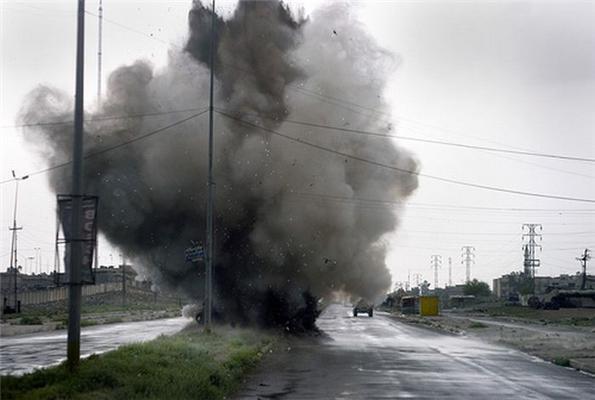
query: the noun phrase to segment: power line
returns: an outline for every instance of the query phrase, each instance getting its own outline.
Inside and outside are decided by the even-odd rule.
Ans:
[[[503,225],[518,226],[518,219],[509,221],[495,220],[470,220],[457,218],[443,218],[423,216],[408,214],[408,217],[416,222],[421,219],[435,221],[445,221],[449,223],[478,224],[486,225],[487,224],[492,225],[496,224]],[[356,206],[360,209],[373,212],[380,212],[385,213],[387,208],[371,205],[343,202],[338,202],[338,204],[349,206]],[[565,223],[547,222],[547,226],[584,226],[587,222],[575,223]],[[296,202],[297,203],[304,201],[296,199],[294,200],[287,200]],[[316,199],[314,200],[325,201],[325,199]],[[495,217],[499,217],[496,214]]]
[[[377,134],[375,135],[395,138],[404,140],[417,141],[479,150],[508,153],[520,155],[550,158],[576,161],[591,162],[595,162],[595,159],[591,158],[580,157],[559,155],[518,150],[509,150],[500,148],[496,148],[443,141],[402,136]],[[349,105],[378,114],[385,115],[398,120],[399,119],[424,125],[424,123],[411,119],[403,117],[394,117],[388,113],[376,109],[372,107],[368,107],[346,100],[327,95],[322,94],[304,87],[288,84],[287,87],[293,90],[322,99],[329,99],[338,103],[330,103],[341,107],[341,103]],[[102,17],[105,21],[121,28],[146,37],[164,44],[178,48],[183,49],[182,47],[172,42],[166,41],[147,33],[127,26],[121,23]],[[225,66],[249,73],[250,71],[225,62]],[[343,128],[326,126],[323,128],[332,129],[344,130]],[[85,13],[98,17],[98,15],[86,9]],[[560,171],[582,176],[591,177],[582,174],[578,174],[570,171]],[[285,120],[285,122],[298,123],[297,121],[291,121]],[[370,132],[360,131],[361,134],[367,134]],[[434,127],[435,129],[445,130],[440,127]],[[357,111],[350,108],[347,108],[351,111]],[[425,125],[432,127],[430,124]]]
[[[94,117],[85,120],[85,123],[90,122],[94,122],[110,120],[142,118],[144,117],[157,116],[195,111],[204,109],[205,107],[199,108],[192,108],[176,110],[160,111],[148,113],[137,114],[121,115]],[[28,127],[45,126],[68,125],[73,123],[73,120],[66,120],[64,121],[51,121],[30,123],[0,126],[0,128],[19,128]]]
[[[427,127],[458,136],[469,137],[490,143],[494,143],[506,146],[518,151],[532,153],[527,149],[508,145],[482,138],[477,138],[473,136],[461,134],[443,127],[430,124],[413,119],[400,116],[393,116],[392,114],[370,107],[366,107],[350,101],[344,100],[331,96],[322,94],[304,87],[300,87],[293,85],[286,85],[289,87],[306,95],[310,94],[317,97],[323,101],[327,98],[335,102],[324,101],[330,104],[338,106],[357,113],[359,112],[349,107],[346,107],[342,104],[346,104],[353,106],[378,114],[385,115],[398,121],[402,121]],[[579,176],[590,178],[595,178],[594,176],[578,173],[573,171],[569,171],[533,163],[527,161],[508,158],[510,160],[536,166],[542,168]],[[413,125],[413,129],[415,132],[418,128]],[[390,123],[390,121],[385,119],[384,122]],[[362,115],[369,116],[368,114],[364,114]]]
[[[531,212],[552,212],[556,213],[563,212],[595,212],[595,209],[579,209],[527,208],[514,208],[492,207],[468,206],[455,205],[435,203],[420,203],[404,201],[395,201],[380,199],[375,199],[356,197],[341,196],[322,193],[304,192],[291,192],[291,194],[302,196],[309,196],[318,197],[341,200],[367,202],[384,204],[405,205],[410,206],[433,207],[437,209],[464,209],[498,211]]]
[[[144,134],[125,141],[112,146],[109,146],[95,152],[87,153],[84,157],[85,159],[106,153],[107,152],[112,151],[127,145],[152,136],[179,125],[206,113],[208,109],[207,109],[175,122]],[[27,174],[30,176],[42,174],[70,165],[73,161],[67,161],[62,163],[54,165],[44,169]],[[0,181],[0,185],[12,182],[12,178],[4,181]]]
[[[220,111],[216,111],[221,115],[245,125],[253,127],[270,133],[277,136],[282,137],[293,142],[298,143],[330,153],[379,167],[388,169],[407,174],[423,177],[434,180],[457,185],[492,191],[526,196],[579,202],[595,203],[595,199],[590,199],[562,196],[537,193],[497,187],[461,181],[449,178],[442,177],[405,169],[357,156],[326,147],[309,141],[293,137],[271,129],[257,125]]]
[[[519,150],[511,150],[482,146],[436,140],[418,138],[403,136],[378,134],[371,132],[361,131],[359,132],[351,132],[399,139],[404,140],[416,141],[444,145],[495,152],[500,152],[520,155],[540,157],[587,162],[595,162],[595,159],[589,158],[541,153]],[[371,107],[366,107],[350,101],[319,93],[304,87],[288,84],[287,87],[293,90],[322,99],[329,99],[333,101],[346,104],[378,114],[389,116],[393,118],[423,124],[415,120],[402,117],[394,117],[388,113],[376,109]],[[119,27],[167,45],[182,49],[182,47],[174,43],[160,39],[147,33],[127,26],[118,22],[102,17],[105,21],[110,23]],[[224,62],[225,66],[249,73],[251,71]],[[349,131],[343,128],[327,126],[317,126],[322,128]],[[296,121],[284,120],[284,122],[299,123],[304,123]],[[90,11],[85,12],[89,14],[98,17],[98,15]],[[561,172],[576,174],[574,172],[566,171]],[[330,103],[340,106],[342,104]],[[349,108],[350,112],[355,110]],[[436,127],[439,130],[444,128]]]
[[[571,156],[541,153],[517,150],[513,150],[460,143],[429,139],[418,138],[409,136],[395,135],[391,135],[370,131],[340,127],[290,119],[283,119],[282,122],[304,126],[338,131],[348,133],[382,138],[406,140],[427,143],[478,150],[506,153],[520,155],[542,157],[567,160],[589,162],[595,162],[595,159]],[[246,113],[241,114],[248,115],[275,121],[279,120],[266,115]],[[229,111],[224,109],[218,109],[218,111]]]
[[[174,46],[180,48],[180,46],[174,44],[174,43],[163,40],[157,37],[142,31],[132,28],[120,23],[107,18],[104,15],[103,19],[104,21],[112,24],[126,30],[142,35],[167,45]],[[91,11],[85,10],[85,13],[99,18],[99,15]]]
[[[595,203],[594,199],[582,199],[570,197],[532,193],[465,182],[424,174],[414,171],[409,171],[392,166],[385,165],[355,156],[328,149],[318,145],[288,136],[248,122],[218,111],[221,114],[238,121],[270,132],[286,138],[290,140],[315,147],[325,151],[330,151],[343,156],[391,169],[449,183],[495,191],[528,196],[563,200]],[[367,134],[388,137],[393,137],[408,140],[417,140],[432,143],[470,148],[489,151],[506,152],[516,154],[555,158],[578,161],[595,162],[595,159],[557,155],[492,148],[483,146],[476,146],[458,143],[416,138],[387,135],[371,132],[352,130],[345,128],[327,126],[296,121],[285,121],[294,123],[307,124],[314,127],[346,131],[355,131],[351,133]],[[161,42],[165,44],[177,46],[170,42],[164,41],[146,33],[126,26],[115,21],[104,18],[105,21],[113,24],[125,29]],[[308,90],[304,88],[295,87],[287,85],[298,90],[311,93],[319,97],[329,97]],[[87,14],[98,16],[94,12],[86,11]],[[366,107],[352,103],[354,105],[365,109]],[[378,113],[384,113],[377,110],[374,111]],[[341,100],[343,103],[348,101]]]
[[[396,135],[388,135],[375,132],[366,131],[312,123],[288,119],[283,120],[283,122],[313,127],[369,136],[416,141],[474,149],[498,152],[511,153],[519,155],[524,155],[571,159],[584,161],[588,160],[595,161],[595,159],[581,159],[573,157],[552,155],[486,147],[452,142],[448,142]],[[85,120],[85,122],[92,122],[121,119],[127,119],[140,118],[152,116],[157,116],[195,111],[202,108],[189,108],[187,109],[173,110],[139,114],[107,116],[96,117]],[[52,121],[0,126],[0,128],[14,128],[44,126],[66,125],[74,123],[71,119],[66,121]],[[261,117],[271,120],[276,120],[275,118],[261,115],[243,113],[243,115],[249,115]],[[587,177],[591,176],[568,171],[559,171],[561,172]],[[541,167],[558,171],[560,170],[536,164],[531,164]],[[512,159],[513,161],[524,162],[521,160],[517,160]],[[223,109],[216,109],[219,111],[227,111]]]

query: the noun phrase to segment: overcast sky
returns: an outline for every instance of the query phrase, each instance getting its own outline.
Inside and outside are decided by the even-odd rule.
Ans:
[[[394,114],[393,121],[399,135],[545,153],[595,158],[595,2],[421,1],[356,2],[353,10],[380,44],[402,60],[384,93]],[[421,178],[418,191],[411,197],[399,229],[387,239],[391,249],[387,262],[396,283],[416,273],[433,282],[429,256],[436,254],[443,256],[439,287],[448,279],[447,257],[453,257],[453,283],[464,281],[464,268],[459,264],[462,245],[475,246],[477,262],[471,276],[487,281],[522,266],[521,231],[522,223],[542,223],[543,245],[541,275],[577,272],[580,266],[574,259],[585,247],[595,248],[595,204],[496,193]],[[0,6],[1,51],[0,100],[1,149],[0,181],[10,179],[12,168],[21,176],[48,166],[22,141],[20,129],[12,127],[25,94],[41,82],[74,93],[75,1],[1,1]],[[595,168],[593,163],[494,153],[400,140],[398,144],[411,150],[421,162],[423,173],[468,182],[529,192],[595,200]],[[166,64],[168,50],[184,43],[190,1],[104,1],[104,78],[115,68],[141,58],[151,60],[157,68]],[[36,246],[42,249],[44,269],[53,266],[55,225],[55,200],[42,173],[21,183],[18,213],[20,264],[24,266]],[[89,110],[95,107],[97,88],[97,20],[87,14],[86,47],[86,103]],[[14,183],[1,185],[0,269],[5,269],[9,262]],[[100,263],[118,262],[118,250],[101,240]],[[307,13],[317,7],[317,2],[291,2],[296,11],[302,3]],[[454,209],[444,205],[499,208],[504,210]],[[223,10],[232,10],[233,2],[217,1]],[[97,12],[97,1],[87,1],[87,10]],[[513,211],[509,208],[547,209],[539,211]]]

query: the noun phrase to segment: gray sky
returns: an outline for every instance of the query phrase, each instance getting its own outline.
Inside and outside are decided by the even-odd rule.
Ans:
[[[400,57],[401,62],[384,94],[391,105],[396,134],[495,147],[595,158],[595,24],[595,2],[491,2],[477,1],[377,2],[356,3],[353,10],[381,45]],[[433,181],[422,177],[418,191],[410,198],[400,229],[387,239],[391,249],[387,262],[395,281],[405,281],[409,270],[433,281],[429,256],[440,253],[444,260],[439,280],[441,286],[447,279],[447,257],[453,258],[453,281],[462,282],[465,270],[460,265],[460,246],[473,245],[477,250],[472,276],[486,281],[521,266],[521,224],[543,223],[542,275],[573,273],[579,269],[574,257],[585,247],[595,248],[595,211],[566,211],[571,210],[595,210],[595,204],[546,199],[492,192]],[[75,1],[0,2],[0,43],[1,49],[0,102],[1,148],[0,182],[10,178],[11,168],[24,175],[47,166],[21,139],[20,130],[12,126],[24,96],[40,82],[74,92]],[[504,154],[404,141],[398,143],[415,153],[425,174],[523,191],[595,199],[595,167],[590,163]],[[104,79],[115,68],[141,58],[151,60],[157,68],[166,64],[168,49],[184,42],[189,1],[126,1],[104,0]],[[36,175],[21,184],[18,221],[24,228],[19,235],[20,264],[34,254],[33,247],[42,247],[43,264],[52,265],[55,228],[54,195],[49,191],[45,175]],[[96,80],[97,20],[87,14],[86,47],[86,103],[89,110],[95,107],[97,87]],[[10,238],[7,228],[11,224],[14,189],[13,183],[0,185],[0,269],[9,264]],[[110,253],[117,262],[119,250],[101,241],[100,263],[110,263]],[[501,208],[506,210],[454,209],[443,205]],[[548,209],[548,211],[511,211],[506,208]],[[87,10],[97,12],[97,2],[87,1]],[[318,2],[306,2],[306,13],[316,7]],[[218,2],[222,8],[230,10],[234,2]],[[296,10],[301,2],[290,3]]]

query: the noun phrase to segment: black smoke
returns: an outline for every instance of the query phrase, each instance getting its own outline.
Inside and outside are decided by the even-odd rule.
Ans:
[[[260,126],[362,158],[367,158],[409,170],[417,170],[417,164],[410,154],[387,141],[290,124],[289,119],[378,131],[388,130],[387,111],[382,95],[387,78],[397,61],[373,41],[346,5],[331,5],[306,18],[294,15],[285,4],[275,1],[240,1],[230,17],[217,16],[215,42],[215,107],[235,119],[217,113],[215,119],[216,240],[215,273],[216,309],[225,320],[279,326],[294,330],[314,328],[316,300],[340,290],[358,297],[373,298],[390,287],[390,276],[385,264],[384,235],[397,229],[399,211],[384,202],[365,208],[357,201],[340,201],[327,195],[350,199],[365,198],[403,200],[417,188],[417,176],[383,169],[287,140],[254,126]],[[203,295],[203,267],[184,262],[184,250],[192,240],[204,241],[205,232],[207,123],[206,113],[130,144],[107,151],[103,150],[173,124],[204,109],[208,100],[211,13],[196,0],[189,14],[189,36],[183,49],[172,48],[166,69],[156,70],[144,60],[116,69],[109,77],[106,97],[99,110],[86,114],[85,165],[86,193],[100,195],[100,231],[131,258],[159,285],[178,290],[199,301]],[[72,98],[45,86],[34,89],[24,102],[20,120],[25,123],[68,120],[72,115]],[[50,165],[70,159],[72,127],[58,124],[33,127],[24,132],[28,140],[38,146]],[[60,168],[50,174],[51,187],[58,193],[68,193],[70,168]],[[236,119],[249,120],[249,127]]]

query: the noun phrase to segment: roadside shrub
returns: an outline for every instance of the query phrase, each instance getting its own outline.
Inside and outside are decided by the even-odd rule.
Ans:
[[[553,360],[553,362],[554,364],[565,367],[570,367],[570,361],[568,358],[562,357],[558,357]]]
[[[43,323],[42,319],[40,317],[36,316],[25,316],[20,319],[19,324],[22,325],[42,325]]]

